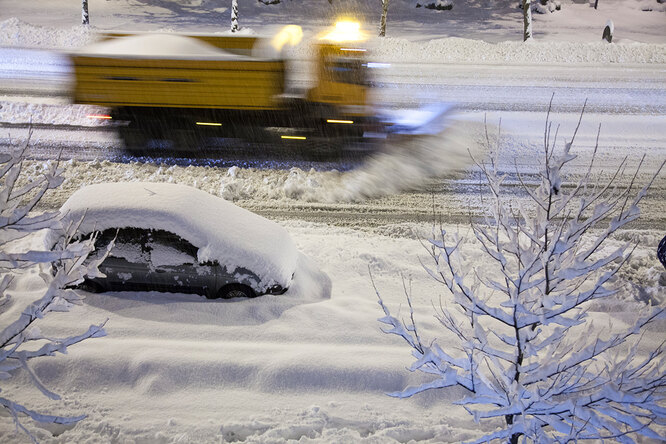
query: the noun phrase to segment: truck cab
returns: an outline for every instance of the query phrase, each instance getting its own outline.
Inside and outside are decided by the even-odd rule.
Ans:
[[[315,103],[328,104],[337,108],[340,113],[349,116],[367,116],[372,113],[369,102],[369,85],[367,69],[366,53],[367,49],[362,45],[367,36],[361,31],[359,23],[342,21],[337,23],[333,29],[321,35],[316,43],[316,84],[308,93],[308,101]]]

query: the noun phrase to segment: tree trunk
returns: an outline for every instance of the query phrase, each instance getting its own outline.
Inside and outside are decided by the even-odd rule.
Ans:
[[[523,40],[526,41],[532,38],[532,25],[531,4],[531,0],[523,0],[523,13],[524,31]]]
[[[238,22],[238,0],[232,0],[231,17],[231,32],[235,32],[239,31],[240,28]]]
[[[520,436],[523,435],[520,433],[515,433],[510,437],[508,442],[511,444],[518,444]],[[514,422],[517,415],[505,415],[505,420],[508,426],[511,426]]]
[[[389,3],[390,0],[381,0],[382,2],[382,13],[380,23],[379,35],[380,37],[384,37],[385,36],[386,28],[386,22]]]
[[[88,4],[88,0],[82,0],[82,24],[85,25],[89,25],[89,19]]]

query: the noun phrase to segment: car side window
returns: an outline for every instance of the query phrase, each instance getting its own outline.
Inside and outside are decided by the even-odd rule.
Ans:
[[[147,240],[146,244],[149,251],[151,264],[156,267],[163,266],[194,265],[197,261],[197,248],[187,241],[175,234],[164,230],[152,230],[147,233]]]
[[[132,263],[144,263],[148,261],[146,242],[147,235],[146,230],[135,228],[127,228],[115,229],[104,230],[98,237],[95,247],[99,250],[107,247],[110,242],[115,239],[114,245],[109,254],[109,256],[126,260]]]
[[[186,240],[173,233],[163,230],[143,229],[130,227],[118,229],[114,228],[105,230],[98,234],[95,244],[96,250],[100,252],[107,248],[110,242],[115,240],[114,245],[109,254],[110,257],[122,259],[132,263],[144,263],[154,267],[167,266],[192,265],[197,263],[197,255],[198,249]]]

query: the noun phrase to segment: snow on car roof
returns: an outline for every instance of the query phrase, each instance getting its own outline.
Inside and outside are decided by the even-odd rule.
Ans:
[[[113,228],[126,228],[159,229],[172,232],[187,240],[199,249],[198,261],[216,260],[230,270],[240,267],[253,271],[262,279],[261,285],[270,286],[276,284],[287,287],[295,270],[298,253],[287,231],[279,225],[265,218],[237,206],[223,199],[186,185],[163,183],[134,182],[130,183],[106,183],[87,186],[78,190],[66,201],[61,210],[65,217],[75,221],[84,218],[79,229],[83,234]]]
[[[96,43],[82,49],[77,55],[83,55],[100,57],[104,56],[111,57],[115,56],[145,58],[164,58],[219,60],[233,60],[248,59],[248,57],[226,51],[194,38],[182,35],[163,33],[154,33],[152,34],[143,34],[120,37]]]

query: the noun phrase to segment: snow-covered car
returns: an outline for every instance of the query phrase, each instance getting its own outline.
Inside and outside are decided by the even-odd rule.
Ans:
[[[115,242],[107,256],[98,268],[106,277],[88,277],[80,287],[92,291],[121,290],[153,290],[203,294],[209,298],[251,297],[264,294],[281,294],[287,291],[295,272],[298,252],[286,230],[276,223],[205,192],[191,187],[176,184],[135,182],[131,183],[109,183],[87,186],[75,192],[61,208],[62,215],[74,223],[80,223],[79,231],[81,236],[97,235],[95,252],[89,256],[91,260],[104,254],[110,242]]]

